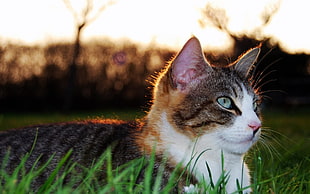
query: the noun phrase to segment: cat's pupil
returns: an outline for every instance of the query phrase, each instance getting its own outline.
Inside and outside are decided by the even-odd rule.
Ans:
[[[228,97],[219,97],[217,100],[218,104],[227,109],[231,109],[233,108],[233,104],[232,100]]]

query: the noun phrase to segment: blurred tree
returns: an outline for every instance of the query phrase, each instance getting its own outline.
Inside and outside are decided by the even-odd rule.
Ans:
[[[276,14],[279,9],[281,4],[281,0],[279,0],[271,5],[266,6],[265,10],[261,14],[261,20],[262,22],[260,26],[252,30],[252,32],[234,33],[229,27],[229,18],[226,13],[225,9],[216,7],[210,3],[206,5],[205,9],[203,11],[203,17],[199,21],[201,27],[205,27],[209,23],[219,30],[224,32],[229,35],[232,40],[234,45],[233,48],[233,54],[235,57],[240,55],[244,50],[258,45],[262,41],[266,41],[270,38],[264,36],[262,33],[263,28],[267,26],[271,20],[274,15]]]
[[[229,18],[225,9],[220,7],[217,7],[213,4],[207,4],[202,13],[202,17],[199,21],[202,28],[210,24],[217,29],[227,34],[233,42],[233,49],[232,54],[234,59],[243,52],[248,49],[258,45],[261,42],[267,42],[267,44],[263,44],[262,49],[262,56],[255,70],[256,76],[259,80],[264,96],[266,92],[274,104],[300,105],[305,104],[310,104],[310,91],[303,88],[309,88],[310,82],[310,77],[307,70],[310,56],[305,54],[297,54],[291,55],[283,51],[278,45],[274,45],[270,40],[263,32],[265,27],[268,26],[274,16],[280,8],[282,0],[275,0],[275,1],[265,6],[263,11],[260,13],[261,24],[250,31],[242,32],[235,32],[229,28]],[[218,59],[225,60],[225,57],[220,56],[217,58],[211,58],[211,60],[221,63],[226,61],[217,61]],[[269,54],[272,50],[272,55]],[[236,10],[237,13],[240,10]]]
[[[80,53],[81,47],[80,41],[82,32],[85,28],[88,25],[96,19],[108,6],[112,5],[116,1],[110,0],[109,0],[103,4],[97,9],[95,9],[93,0],[85,0],[85,4],[83,8],[80,10],[75,9],[72,5],[73,1],[67,0],[63,0],[65,4],[69,11],[73,14],[75,21],[76,31],[74,47],[73,51],[72,60],[69,66],[68,84],[67,85],[65,97],[64,108],[66,110],[70,109],[72,105],[73,95],[75,86],[76,78],[77,65]]]

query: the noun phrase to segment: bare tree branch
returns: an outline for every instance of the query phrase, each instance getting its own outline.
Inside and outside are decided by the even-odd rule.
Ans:
[[[219,29],[229,33],[228,24],[228,18],[224,9],[216,8],[212,7],[212,5],[211,4],[207,4],[206,8],[204,9],[203,13],[205,17],[199,20],[201,26],[203,27],[206,25],[207,21],[205,21],[205,19],[209,19],[207,20],[212,23],[215,27]]]
[[[86,2],[86,4],[83,10],[79,12],[79,11],[74,9],[70,0],[63,0],[65,4],[68,9],[72,14],[75,20],[77,26],[81,26],[86,27],[84,26],[88,25],[99,17],[100,14],[108,7],[116,3],[116,0],[109,0],[101,6],[96,10],[95,9],[93,0],[85,0]]]
[[[261,18],[262,16],[263,24],[266,26],[271,20],[275,13],[277,13],[280,8],[281,4],[282,4],[282,0],[278,0],[278,1],[273,4],[274,5],[269,5],[269,6],[265,8],[264,13],[263,11]]]
[[[87,23],[90,23],[97,19],[102,12],[108,7],[116,3],[116,1],[114,0],[109,0],[109,1],[100,7],[97,11],[97,12],[94,13],[93,16],[87,19]]]
[[[225,32],[229,35],[233,37],[235,36],[228,27],[229,19],[226,13],[225,9],[221,8],[214,7],[211,3],[208,3],[203,11],[202,10],[203,17],[198,21],[201,26],[201,27],[205,27],[208,22],[218,29]],[[268,25],[272,18],[278,11],[281,5],[282,1],[283,0],[276,0],[274,3],[266,5],[265,9],[264,10],[261,14],[262,24],[257,29],[253,29],[256,31],[260,31],[263,28]]]
[[[65,5],[69,11],[73,14],[75,20],[80,17],[78,15],[76,11],[77,10],[74,10],[69,0],[63,0]]]

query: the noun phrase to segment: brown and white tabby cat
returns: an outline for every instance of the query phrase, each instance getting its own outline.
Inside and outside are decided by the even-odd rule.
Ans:
[[[11,172],[20,162],[21,157],[30,151],[36,137],[35,146],[26,164],[26,169],[30,169],[37,158],[41,157],[38,165],[45,162],[55,153],[52,163],[37,181],[34,186],[40,186],[57,165],[60,159],[71,149],[73,150],[70,159],[83,165],[88,166],[105,151],[108,146],[116,142],[112,151],[113,163],[114,167],[118,166],[138,157],[151,155],[154,145],[156,145],[156,157],[160,159],[165,155],[168,159],[163,183],[168,179],[171,172],[179,162],[185,167],[190,162],[188,173],[197,181],[205,180],[210,182],[210,173],[207,168],[206,162],[210,169],[213,182],[218,180],[222,173],[222,168],[230,174],[226,188],[227,193],[231,193],[237,190],[236,179],[244,187],[250,186],[250,178],[248,170],[243,161],[244,155],[255,142],[259,139],[261,124],[258,107],[259,96],[255,92],[251,85],[251,70],[260,52],[260,48],[251,49],[239,58],[235,63],[222,67],[212,66],[206,61],[198,38],[192,37],[178,54],[167,66],[158,77],[154,86],[153,105],[145,118],[138,121],[127,122],[112,120],[92,120],[81,122],[62,123],[28,127],[22,129],[0,132],[0,157],[2,161],[8,150],[10,154],[6,169]],[[182,185],[183,192],[189,190],[189,185]],[[250,192],[249,188],[243,192]]]

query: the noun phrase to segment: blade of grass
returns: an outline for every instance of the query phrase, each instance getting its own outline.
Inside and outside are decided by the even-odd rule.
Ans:
[[[60,171],[61,169],[68,160],[72,152],[72,150],[69,150],[67,153],[60,161],[57,165],[53,172],[50,175],[43,185],[39,188],[38,192],[41,193],[47,193],[51,192],[54,188],[55,185],[54,184],[52,188],[51,186],[52,184],[56,179],[57,175]],[[58,180],[58,183],[59,184],[60,184],[59,182],[62,182],[62,180]]]

